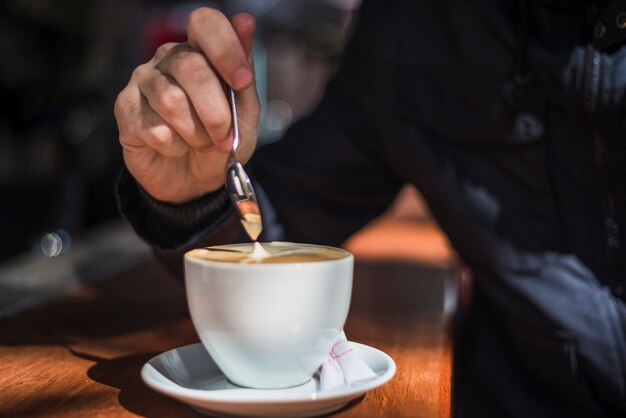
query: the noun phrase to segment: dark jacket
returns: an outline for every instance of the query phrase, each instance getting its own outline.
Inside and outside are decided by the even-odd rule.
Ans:
[[[409,182],[418,187],[444,231],[474,276],[474,305],[460,321],[455,339],[454,410],[457,417],[626,417],[626,346],[623,297],[626,284],[626,104],[626,48],[621,49],[626,31],[618,27],[617,10],[611,3],[548,1],[364,1],[353,39],[317,110],[294,125],[280,142],[259,149],[248,167],[263,192],[266,240],[275,238],[336,245],[387,208],[402,185]],[[183,251],[203,245],[244,240],[223,190],[181,207],[165,205],[142,194],[127,173],[118,184],[122,209],[139,234],[154,246],[160,257],[179,267]],[[596,25],[604,21],[604,32]]]

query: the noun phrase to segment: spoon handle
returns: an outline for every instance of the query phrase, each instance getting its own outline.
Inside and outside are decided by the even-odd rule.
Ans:
[[[236,102],[235,93],[233,89],[229,86],[229,95],[231,110],[233,121],[233,134],[234,136],[233,141],[232,152],[234,153],[237,149],[239,145],[239,135],[238,116]]]

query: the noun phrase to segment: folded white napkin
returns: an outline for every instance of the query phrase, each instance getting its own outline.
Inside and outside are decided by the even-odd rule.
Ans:
[[[359,383],[377,377],[376,373],[358,356],[342,331],[339,335],[324,362],[317,371],[321,390],[326,390],[344,387]]]

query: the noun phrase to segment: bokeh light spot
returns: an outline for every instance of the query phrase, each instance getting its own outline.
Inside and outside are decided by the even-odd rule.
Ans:
[[[291,122],[293,117],[293,111],[291,106],[286,102],[282,100],[272,100],[267,103],[265,114],[262,119],[262,124],[268,129],[278,131],[285,129]]]
[[[43,254],[48,257],[55,257],[62,253],[63,247],[63,241],[61,237],[55,232],[50,232],[43,235],[40,241],[40,247]]]

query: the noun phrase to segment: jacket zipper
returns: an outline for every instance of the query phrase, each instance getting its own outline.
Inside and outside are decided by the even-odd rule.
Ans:
[[[609,177],[606,160],[607,150],[605,139],[598,128],[596,117],[596,109],[599,92],[600,74],[600,53],[590,46],[587,46],[585,53],[585,90],[584,94],[585,102],[585,108],[588,113],[596,131],[594,136],[595,164],[597,172],[603,183],[606,191],[606,201],[605,224],[608,250],[607,257],[609,272],[609,279],[613,284],[617,284],[619,272],[619,249],[621,245],[619,234],[619,225],[616,219],[616,209],[614,192],[610,182]]]

